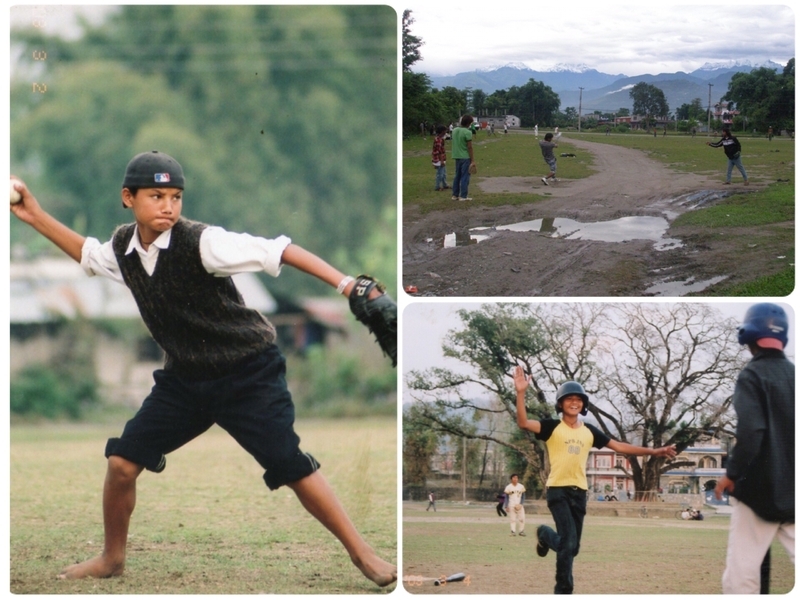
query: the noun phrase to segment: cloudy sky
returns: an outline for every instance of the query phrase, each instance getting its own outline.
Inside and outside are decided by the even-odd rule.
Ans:
[[[795,15],[788,6],[730,2],[725,4],[696,6],[619,5],[615,4],[506,2],[497,10],[467,10],[462,3],[413,0],[405,6],[412,11],[411,33],[423,40],[422,59],[411,70],[432,75],[448,75],[520,62],[535,70],[549,70],[559,64],[582,65],[610,74],[638,75],[681,71],[690,72],[708,63],[748,60],[756,64],[769,60],[784,65],[795,53]]]

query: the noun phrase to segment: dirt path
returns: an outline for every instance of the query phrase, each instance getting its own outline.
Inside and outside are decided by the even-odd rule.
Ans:
[[[593,155],[596,173],[581,180],[563,180],[546,188],[539,178],[524,177],[472,178],[472,194],[532,192],[548,196],[534,204],[486,208],[477,204],[464,210],[441,211],[421,216],[413,207],[403,212],[403,286],[416,286],[420,296],[675,296],[702,290],[717,282],[745,279],[759,268],[758,249],[745,266],[736,257],[736,244],[720,235],[721,240],[710,240],[708,233],[684,228],[679,233],[668,226],[677,215],[702,202],[712,202],[729,192],[753,189],[722,185],[722,171],[713,177],[675,172],[640,151],[570,138],[572,145]],[[504,226],[531,221],[528,232],[503,230]],[[644,226],[647,233],[632,235],[627,232],[633,221]],[[596,223],[592,227],[611,230],[609,235],[587,232],[587,223]],[[773,249],[763,248],[765,261],[775,260]]]

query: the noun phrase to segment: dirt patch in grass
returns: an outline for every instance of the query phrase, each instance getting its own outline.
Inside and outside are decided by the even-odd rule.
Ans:
[[[759,189],[759,185],[723,185],[724,161],[717,173],[687,173],[674,170],[636,150],[570,138],[571,144],[593,155],[596,172],[585,179],[563,180],[547,187],[537,177],[474,177],[470,187],[476,198],[472,203],[459,203],[459,210],[432,211],[423,215],[414,205],[403,210],[403,286],[416,286],[418,296],[681,296],[706,292],[720,285],[733,285],[778,272],[793,260],[794,223],[758,227],[672,228],[667,226],[680,214],[697,206],[698,201],[713,204],[728,192],[745,192]],[[552,228],[552,219],[568,219],[585,223],[625,222],[631,217],[656,217],[668,222],[662,239],[675,241],[665,249],[652,240],[605,241],[567,237],[569,232]],[[513,194],[543,194],[530,203],[489,207],[480,205],[480,195]],[[537,231],[508,231],[504,226],[542,220]]]

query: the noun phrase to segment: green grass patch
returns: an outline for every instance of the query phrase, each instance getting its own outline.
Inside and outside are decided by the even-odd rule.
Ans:
[[[657,136],[638,134],[619,134],[607,136],[600,133],[587,133],[567,132],[566,136],[593,142],[625,147],[639,150],[679,171],[710,174],[719,173],[720,180],[724,180],[727,167],[727,159],[722,148],[713,148],[706,145],[708,141],[718,142],[720,136],[712,136],[698,135],[694,138],[688,135],[669,132],[667,136]],[[734,132],[742,145],[742,161],[751,181],[758,183],[771,183],[778,180],[793,181],[794,176],[795,154],[794,140],[787,138],[774,138],[772,142],[763,137],[752,137]],[[734,168],[734,178],[741,178],[740,173]]]
[[[450,191],[434,192],[435,172],[431,162],[432,138],[425,140],[417,136],[403,141],[403,206],[416,206],[423,214],[432,210],[457,209],[477,204],[484,206],[516,205],[537,202],[547,196],[540,193],[506,193],[490,194],[479,192],[478,183],[482,177],[541,177],[549,172],[536,139],[533,135],[503,134],[489,136],[480,132],[474,144],[475,159],[479,172],[471,177],[469,196],[475,199],[470,205],[452,202]],[[564,139],[556,150],[558,162],[558,177],[566,179],[578,179],[586,177],[593,173],[591,155],[585,152],[577,153],[575,147]],[[447,183],[451,186],[455,170],[455,161],[451,158],[451,143],[447,140],[446,147],[448,155],[447,170]],[[576,153],[577,157],[561,157],[559,153]]]
[[[794,187],[782,184],[776,184],[762,191],[751,193],[737,194],[723,200],[717,204],[698,210],[688,211],[677,217],[673,223],[673,227],[687,226],[720,227],[751,227],[794,220]]]
[[[166,470],[159,475],[144,471],[137,484],[137,505],[131,524],[126,571],[123,577],[101,580],[59,581],[55,577],[64,566],[93,557],[101,552],[103,539],[101,500],[106,461],[103,456],[106,438],[119,435],[122,425],[16,426],[11,428],[10,471],[10,592],[17,594],[360,594],[387,593],[362,577],[336,539],[302,508],[294,493],[285,487],[271,493],[262,480],[263,469],[225,432],[215,427],[169,456]],[[296,427],[304,448],[322,463],[322,471],[360,532],[384,560],[397,561],[396,457],[397,453],[396,418],[300,422]]]
[[[727,286],[722,285],[716,286],[709,292],[702,293],[705,296],[728,296],[751,297],[784,297],[789,295],[793,292],[795,285],[795,267],[788,266],[778,273],[758,278],[752,281],[735,285]]]

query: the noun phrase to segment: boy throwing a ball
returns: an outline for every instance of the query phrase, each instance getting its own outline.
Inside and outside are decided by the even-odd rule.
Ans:
[[[276,277],[286,264],[323,280],[345,295],[356,294],[384,303],[394,303],[365,277],[349,278],[317,256],[292,243],[288,236],[268,239],[233,232],[182,218],[185,179],[181,165],[171,156],[155,151],[136,155],[127,166],[121,190],[122,205],[132,212],[133,222],[119,227],[107,243],[78,234],[47,213],[24,183],[11,184],[22,200],[11,204],[11,212],[81,264],[88,275],[106,277],[130,287],[149,332],[165,352],[165,366],[154,373],[155,384],[136,415],[127,423],[120,437],[109,439],[106,446],[107,469],[103,493],[104,545],[101,555],[63,569],[61,579],[121,576],[125,567],[128,530],[136,499],[136,481],[144,469],[158,474],[166,468],[167,455],[218,423],[262,465],[266,486],[273,491],[284,485],[293,490],[304,508],[336,536],[363,575],[381,587],[396,581],[396,567],[378,556],[360,535],[319,470],[321,464],[299,447],[300,440],[294,430],[294,407],[285,380],[285,360],[275,344],[276,330],[261,314],[245,306],[230,276],[237,272],[261,270]]]

